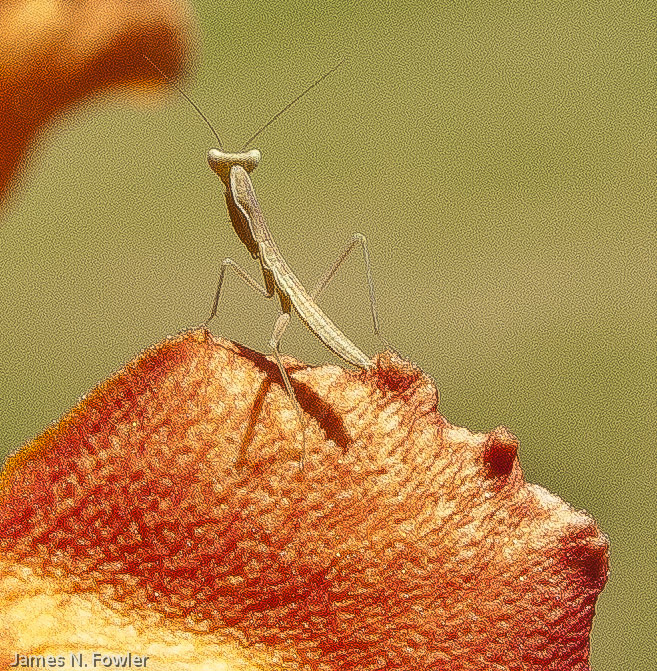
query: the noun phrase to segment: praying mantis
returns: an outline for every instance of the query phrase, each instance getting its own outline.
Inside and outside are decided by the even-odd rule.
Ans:
[[[202,111],[180,88],[176,88],[194,108],[210,128],[219,144],[219,149],[210,149],[207,156],[208,163],[223,183],[227,208],[233,229],[253,258],[259,262],[264,282],[264,286],[245,271],[230,257],[222,261],[218,283],[210,315],[205,323],[206,327],[216,315],[227,269],[231,269],[245,284],[268,299],[278,296],[281,310],[275,323],[269,343],[287,392],[294,406],[301,426],[302,446],[298,465],[303,469],[305,458],[305,430],[303,415],[281,356],[280,343],[294,311],[312,334],[316,336],[328,349],[348,363],[365,370],[373,368],[374,362],[346,336],[321,309],[315,300],[326,287],[344,261],[357,246],[361,247],[365,264],[371,313],[375,333],[381,337],[368,248],[365,236],[355,233],[340,255],[320,280],[312,292],[307,291],[291,269],[276,244],[260,207],[250,175],[260,163],[261,153],[256,149],[247,150],[250,143],[266,128],[308,92],[336,70],[341,62],[314,82],[276,114],[251,137],[240,151],[235,153],[224,151],[220,138]],[[171,81],[148,57],[144,56],[166,79]]]

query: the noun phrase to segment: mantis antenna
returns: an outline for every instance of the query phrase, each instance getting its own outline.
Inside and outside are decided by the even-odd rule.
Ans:
[[[168,83],[172,85],[183,98],[194,108],[209,128],[218,142],[219,148],[223,149],[223,145],[218,134],[210,121],[200,108],[183,89],[179,86],[168,76],[148,57],[144,54],[142,54],[143,58],[149,62],[152,66]]]
[[[246,150],[253,141],[267,128],[271,125],[283,114],[288,110],[311,90],[320,84],[321,82],[332,74],[345,62],[346,58],[343,58],[340,62],[317,79],[302,92],[286,105],[250,137],[246,142],[241,150],[242,151]]]
[[[274,115],[249,138],[240,151],[245,151],[254,140],[265,130],[309,92],[332,74],[345,62],[346,58],[343,58],[339,63],[322,75],[312,83],[303,91]],[[168,76],[148,57],[142,53],[143,58],[149,62],[152,66],[167,82],[173,86],[176,90],[195,110],[200,116],[209,128],[217,140],[220,149],[223,149],[223,145],[218,134],[210,121],[200,108],[187,93]]]

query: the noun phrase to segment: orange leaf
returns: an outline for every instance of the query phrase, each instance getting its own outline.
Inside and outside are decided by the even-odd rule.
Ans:
[[[0,8],[0,33],[3,37],[0,58],[0,202],[6,199],[6,191],[39,130],[53,118],[78,102],[107,89],[151,83],[162,84],[162,79],[141,55],[145,53],[174,77],[182,72],[190,59],[192,26],[190,9],[180,0],[146,0],[138,2],[123,0],[89,0],[82,2],[56,2],[52,0],[20,0],[1,3]]]
[[[176,669],[461,670],[588,670],[589,637],[595,602],[607,579],[607,541],[590,518],[536,485],[526,484],[518,461],[518,440],[502,426],[483,436],[449,424],[437,409],[437,391],[428,376],[395,356],[383,353],[371,371],[351,372],[335,366],[307,367],[286,359],[306,423],[304,471],[298,469],[299,421],[274,363],[267,357],[198,329],[149,349],[81,401],[70,413],[7,461],[0,482],[0,620],[5,628],[0,644],[0,659],[13,662],[15,654],[86,655],[125,651],[152,657],[148,668]]]

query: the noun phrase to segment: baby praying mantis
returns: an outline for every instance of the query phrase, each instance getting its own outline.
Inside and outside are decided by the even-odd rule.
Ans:
[[[374,365],[371,359],[349,339],[317,305],[316,299],[325,288],[356,245],[361,247],[365,264],[371,312],[375,334],[381,337],[366,237],[359,233],[354,234],[340,255],[320,280],[312,293],[307,291],[288,265],[274,241],[259,204],[250,175],[261,161],[261,153],[256,149],[246,150],[251,142],[265,129],[307,93],[335,71],[340,63],[315,81],[275,115],[250,138],[238,153],[225,152],[219,137],[212,125],[195,103],[176,85],[177,90],[192,105],[212,131],[221,148],[208,151],[208,164],[223,182],[228,213],[234,230],[253,258],[259,262],[264,282],[264,286],[246,272],[232,258],[225,258],[222,263],[212,309],[205,326],[216,316],[226,271],[230,268],[247,285],[268,299],[278,295],[281,311],[275,323],[269,343],[287,392],[294,406],[301,428],[302,446],[298,465],[303,469],[305,457],[305,429],[302,411],[281,357],[280,342],[294,311],[309,330],[330,350],[345,361],[362,369],[371,369]],[[151,60],[144,56],[163,77],[171,81]]]

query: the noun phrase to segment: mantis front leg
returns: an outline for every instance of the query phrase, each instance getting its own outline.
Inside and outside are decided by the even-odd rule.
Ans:
[[[303,470],[305,455],[305,428],[302,411],[286,370],[283,364],[280,352],[280,341],[290,320],[289,305],[288,311],[281,314],[276,321],[269,343],[281,375],[286,391],[294,406],[301,427],[302,445],[300,452],[299,467]],[[270,271],[263,267],[263,274],[265,281],[265,286],[263,286],[246,272],[232,258],[225,258],[222,262],[219,278],[211,313],[205,323],[206,327],[216,315],[227,268],[231,268],[244,283],[268,299],[273,298],[275,287]]]
[[[289,312],[282,312],[275,323],[271,338],[269,343],[276,361],[289,397],[293,401],[301,429],[302,443],[299,461],[299,468],[303,471],[305,458],[305,424],[303,418],[303,414],[289,377],[283,363],[280,352],[280,341],[290,321],[291,316]]]

